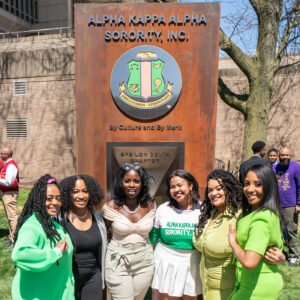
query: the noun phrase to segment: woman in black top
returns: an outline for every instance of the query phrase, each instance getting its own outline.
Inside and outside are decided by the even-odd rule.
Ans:
[[[93,177],[86,175],[79,175],[77,176],[71,176],[66,178],[60,182],[62,204],[61,215],[62,223],[70,235],[74,246],[73,272],[75,279],[75,293],[76,299],[87,300],[102,300],[102,296],[104,285],[104,260],[106,245],[106,231],[103,219],[99,213],[95,210],[95,206],[99,204],[103,198],[103,191]]]

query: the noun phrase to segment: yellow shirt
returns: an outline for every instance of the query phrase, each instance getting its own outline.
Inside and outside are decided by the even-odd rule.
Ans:
[[[234,287],[235,283],[235,266],[233,253],[228,241],[229,223],[235,229],[237,219],[241,213],[240,209],[233,218],[226,209],[224,213],[219,215],[215,220],[209,219],[206,224],[201,235],[197,239],[194,234],[193,243],[195,248],[202,252],[202,256],[200,264],[200,272],[203,286],[204,300],[210,300],[227,299]],[[212,215],[213,217],[216,211],[217,210],[213,210]]]

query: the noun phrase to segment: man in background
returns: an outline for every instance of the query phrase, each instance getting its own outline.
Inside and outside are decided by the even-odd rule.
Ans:
[[[266,151],[266,146],[265,142],[261,141],[256,141],[252,146],[253,156],[249,159],[245,161],[240,165],[239,174],[239,180],[241,184],[244,184],[245,177],[247,172],[249,168],[257,164],[265,165],[269,164],[268,160],[263,158],[265,157]]]
[[[280,201],[281,203],[288,242],[289,253],[288,254],[288,261],[289,265],[293,266],[297,266],[299,262],[299,253],[297,245],[298,243],[298,214],[300,211],[300,164],[294,161],[291,161],[291,150],[287,147],[282,147],[279,152],[279,163],[273,166],[273,170],[277,178],[279,191]]]
[[[1,159],[3,160],[4,164],[0,172],[0,190],[2,193],[2,199],[6,216],[8,220],[9,226],[9,246],[12,246],[14,242],[14,235],[16,228],[18,215],[17,212],[17,201],[19,193],[19,171],[18,167],[16,163],[12,158],[13,152],[10,148],[6,147],[1,150]]]
[[[277,162],[278,156],[278,150],[275,148],[270,148],[267,153],[267,157],[269,161],[272,166],[277,163],[279,162]]]

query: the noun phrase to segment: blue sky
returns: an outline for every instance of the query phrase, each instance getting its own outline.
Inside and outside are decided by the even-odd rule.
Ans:
[[[241,25],[238,30],[235,30],[232,38],[237,45],[247,53],[252,55],[255,51],[255,45],[257,36],[255,28],[256,17],[255,19],[254,15],[254,11],[250,5],[248,0],[223,0],[217,1],[211,0],[207,1],[203,0],[178,0],[185,3],[200,2],[221,2],[221,27],[227,35],[231,35],[233,31],[234,26],[240,17],[240,23]],[[222,57],[225,53],[220,53]],[[252,26],[254,28],[249,30]]]

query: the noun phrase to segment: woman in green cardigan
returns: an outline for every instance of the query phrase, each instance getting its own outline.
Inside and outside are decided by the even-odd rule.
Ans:
[[[35,184],[29,195],[28,199],[20,216],[18,222],[15,239],[16,242],[12,254],[12,260],[16,267],[17,271],[12,284],[12,300],[27,299],[55,300],[60,299],[74,299],[74,282],[72,272],[72,259],[73,247],[69,236],[57,222],[53,219],[57,214],[61,206],[60,193],[55,179],[49,175],[44,175]]]

